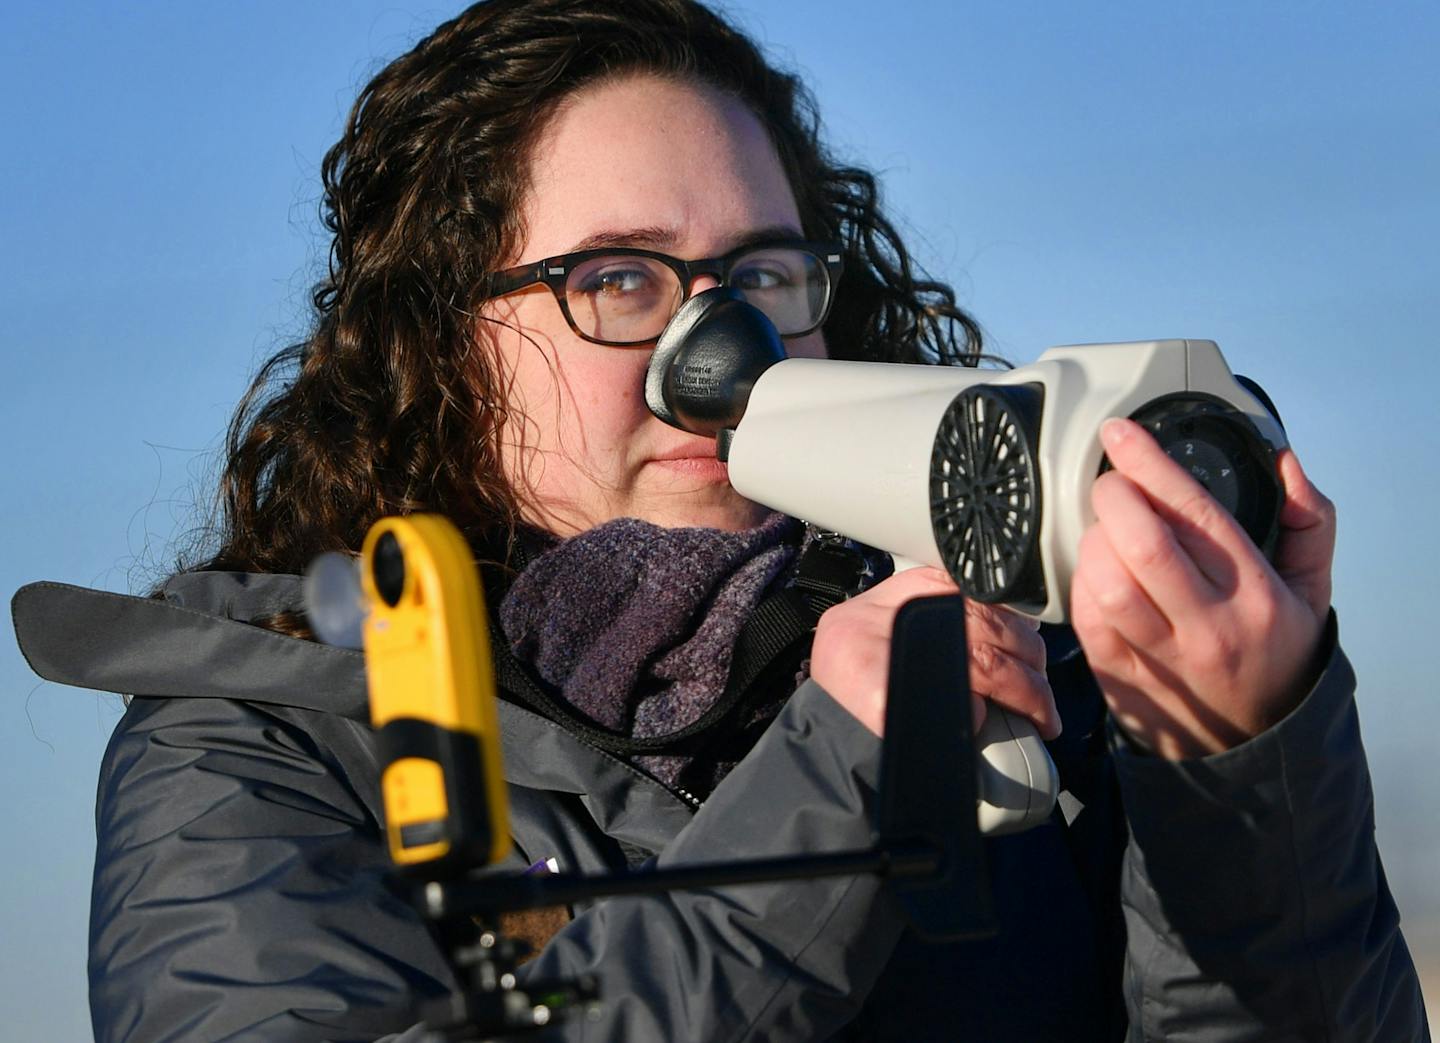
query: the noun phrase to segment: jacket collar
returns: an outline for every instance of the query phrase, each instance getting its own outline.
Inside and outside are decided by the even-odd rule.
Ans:
[[[12,599],[12,613],[21,649],[33,671],[48,680],[75,686],[143,696],[200,696],[299,707],[364,720],[367,715],[363,661],[359,653],[291,638],[251,624],[251,620],[299,605],[300,577],[195,572],[170,580],[157,598],[142,598],[47,582],[26,585]]]
[[[255,626],[253,620],[301,605],[300,576],[201,572],[173,577],[155,598],[142,598],[50,582],[24,586],[12,599],[12,616],[21,649],[32,670],[47,680],[79,687],[151,697],[224,698],[338,715],[369,725],[363,653],[298,639]],[[610,834],[658,850],[652,843],[672,835],[691,815],[684,802],[635,767],[587,745],[551,721],[502,699],[499,704],[506,781],[516,785],[581,795],[598,824]]]

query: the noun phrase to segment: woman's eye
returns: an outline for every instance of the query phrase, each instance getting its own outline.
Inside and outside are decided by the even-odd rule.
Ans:
[[[605,296],[618,296],[653,291],[655,285],[652,273],[640,268],[610,268],[592,273],[583,280],[580,288],[583,293]]]
[[[732,272],[729,283],[738,290],[766,290],[790,285],[792,280],[788,271],[777,266],[761,267],[756,266],[737,270]]]

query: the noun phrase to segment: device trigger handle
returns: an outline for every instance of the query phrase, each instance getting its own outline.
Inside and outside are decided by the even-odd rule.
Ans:
[[[993,836],[1019,832],[1040,824],[1050,816],[1058,796],[1058,772],[1033,723],[1028,719],[990,704],[983,724],[976,737],[977,803],[978,824],[982,833]]]

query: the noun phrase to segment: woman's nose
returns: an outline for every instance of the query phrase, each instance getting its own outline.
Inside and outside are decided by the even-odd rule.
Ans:
[[[708,289],[721,285],[720,281],[716,276],[706,274],[698,276],[693,279],[690,286],[690,296],[693,296]]]

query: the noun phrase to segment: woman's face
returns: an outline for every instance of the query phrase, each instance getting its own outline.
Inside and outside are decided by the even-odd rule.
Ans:
[[[773,147],[761,125],[740,102],[705,86],[641,75],[584,89],[565,102],[537,141],[529,173],[529,192],[522,209],[524,240],[512,265],[599,246],[641,246],[687,260],[720,256],[754,238],[802,237],[795,199]],[[755,525],[765,511],[730,489],[724,466],[714,459],[714,441],[674,429],[654,418],[643,401],[644,375],[654,344],[617,349],[584,341],[570,329],[549,289],[539,284],[486,304],[482,331],[496,340],[512,416],[505,435],[504,465],[531,522],[560,535],[574,534],[616,517],[636,517],[667,526],[704,526],[733,530]],[[819,333],[785,342],[791,355],[824,356],[824,342]],[[694,292],[715,283],[706,277],[696,280]]]

